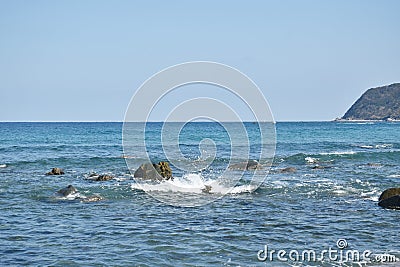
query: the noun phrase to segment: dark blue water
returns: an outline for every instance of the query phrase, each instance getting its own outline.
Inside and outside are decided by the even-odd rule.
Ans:
[[[134,186],[135,182],[123,158],[122,137],[122,123],[0,123],[0,266],[17,266],[25,265],[44,266],[285,266],[360,266],[327,259],[313,261],[289,260],[285,262],[276,260],[262,262],[257,259],[257,252],[265,247],[277,250],[314,250],[319,252],[330,247],[337,249],[337,239],[346,239],[349,249],[362,251],[371,250],[374,256],[385,252],[400,258],[399,211],[381,209],[376,201],[383,189],[400,186],[400,123],[342,123],[326,122],[300,123],[277,123],[277,150],[271,172],[258,190],[227,195],[207,205],[192,208],[176,207],[160,202]],[[214,139],[218,149],[214,169],[225,164],[230,146],[226,144],[226,134],[216,123],[197,123],[191,128],[184,129],[180,141],[181,154],[195,161],[199,156],[198,142],[203,138]],[[98,195],[105,199],[97,202],[83,202],[78,199],[65,199],[56,197],[54,192],[70,184],[74,185],[83,196]],[[86,179],[91,172],[106,173],[116,176],[112,181],[96,182]],[[159,145],[148,146],[150,156],[157,160],[164,159]],[[66,174],[61,176],[44,175],[54,167],[62,167]],[[285,167],[296,167],[295,173],[279,173]],[[161,124],[155,123],[147,126],[156,133]],[[258,130],[248,125],[251,135],[258,135]],[[255,145],[251,152],[255,157],[258,152]],[[368,263],[367,266],[380,266],[380,263]],[[204,170],[203,176],[210,175]]]

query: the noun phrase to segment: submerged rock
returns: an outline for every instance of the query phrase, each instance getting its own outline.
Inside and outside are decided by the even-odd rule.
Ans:
[[[106,174],[101,174],[103,175],[99,175],[95,181],[106,181],[111,180],[115,177],[114,176]]]
[[[83,197],[79,198],[81,199],[81,202],[95,202],[99,201],[104,200],[104,198],[98,195],[91,195],[93,196]]]
[[[323,166],[316,164],[318,165],[316,165],[311,168],[315,170],[324,169],[328,169],[333,167],[331,166]]]
[[[86,179],[88,180],[95,181],[108,181],[113,179],[114,177],[113,175],[107,174],[103,174],[91,173],[91,175],[90,173]]]
[[[297,172],[297,169],[293,167],[287,167],[283,169],[279,169],[278,172],[279,173],[292,173]]]
[[[393,209],[400,209],[400,188],[391,188],[387,189],[380,195],[378,205],[384,208]]]
[[[229,169],[234,170],[254,170],[261,169],[262,167],[261,163],[260,165],[256,160],[250,160],[246,162],[241,162],[233,164],[229,166]]]
[[[212,189],[213,188],[209,185],[205,185],[205,186],[202,190],[203,193],[210,193],[210,192]]]
[[[64,173],[64,171],[60,168],[54,168],[49,172],[45,174],[48,175],[63,175]]]
[[[64,188],[57,191],[56,194],[57,195],[63,198],[68,198],[71,200],[79,200],[82,202],[94,202],[99,201],[104,199],[101,196],[97,195],[86,196],[79,194],[78,190],[72,185],[68,185],[68,186]],[[72,195],[72,199],[71,197]]]
[[[134,176],[135,178],[139,178],[147,180],[154,180],[158,181],[165,180],[173,179],[172,175],[172,171],[170,167],[168,162],[160,162],[156,164],[153,164],[147,163],[140,165],[140,167],[135,171]]]
[[[95,181],[108,181],[113,179],[114,177],[114,176],[106,174],[101,174],[103,175],[89,176],[89,178],[90,180]]]
[[[57,194],[61,196],[66,197],[73,194],[75,194],[79,191],[74,187],[75,186],[69,185],[68,186],[64,188],[57,191]]]

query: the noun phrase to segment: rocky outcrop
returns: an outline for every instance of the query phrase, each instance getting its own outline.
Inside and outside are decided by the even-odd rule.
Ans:
[[[45,174],[48,175],[63,175],[64,173],[64,171],[60,168],[54,168],[49,172]]]
[[[251,160],[247,161],[238,163],[231,164],[229,167],[230,170],[254,170],[261,169],[262,167],[261,163],[260,165],[256,160]]]
[[[342,118],[342,120],[400,120],[400,83],[396,83],[390,85],[374,88],[367,90],[351,107],[345,114]]]
[[[390,189],[386,189],[380,196],[378,205],[384,208],[393,209],[400,209],[400,188],[388,188]]]
[[[173,179],[172,175],[172,171],[170,167],[168,162],[160,162],[156,164],[154,164],[146,163],[141,165],[135,172],[133,177],[146,180],[150,180],[159,181]]]

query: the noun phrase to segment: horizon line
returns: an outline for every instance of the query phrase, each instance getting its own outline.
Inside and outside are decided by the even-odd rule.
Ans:
[[[120,121],[116,120],[114,121],[110,120],[104,121],[98,120],[100,121],[90,120],[84,121],[66,120],[62,120],[58,121],[52,120],[42,120],[44,121],[36,120],[29,121],[19,120],[7,120],[3,121],[0,121],[0,123],[123,123],[127,122],[134,123],[144,123],[148,122],[155,123],[162,123],[166,121],[158,121],[154,120],[148,121]],[[279,120],[273,122],[279,122],[332,122],[335,120],[333,119],[331,120]],[[220,121],[223,122],[259,122],[257,121],[245,120],[243,121]],[[213,122],[215,121],[191,121],[192,123]],[[169,121],[173,123],[179,123],[184,122],[186,121]]]

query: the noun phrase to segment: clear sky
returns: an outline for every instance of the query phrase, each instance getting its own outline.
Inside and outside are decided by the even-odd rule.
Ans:
[[[366,89],[400,81],[400,1],[322,1],[217,1],[213,0],[189,1],[95,1],[38,1],[0,0],[0,121],[121,121],[131,97],[137,88],[151,75],[171,65],[194,60],[216,61],[232,66],[242,71],[258,84],[268,101],[277,121],[287,121],[330,120],[342,115]]]

